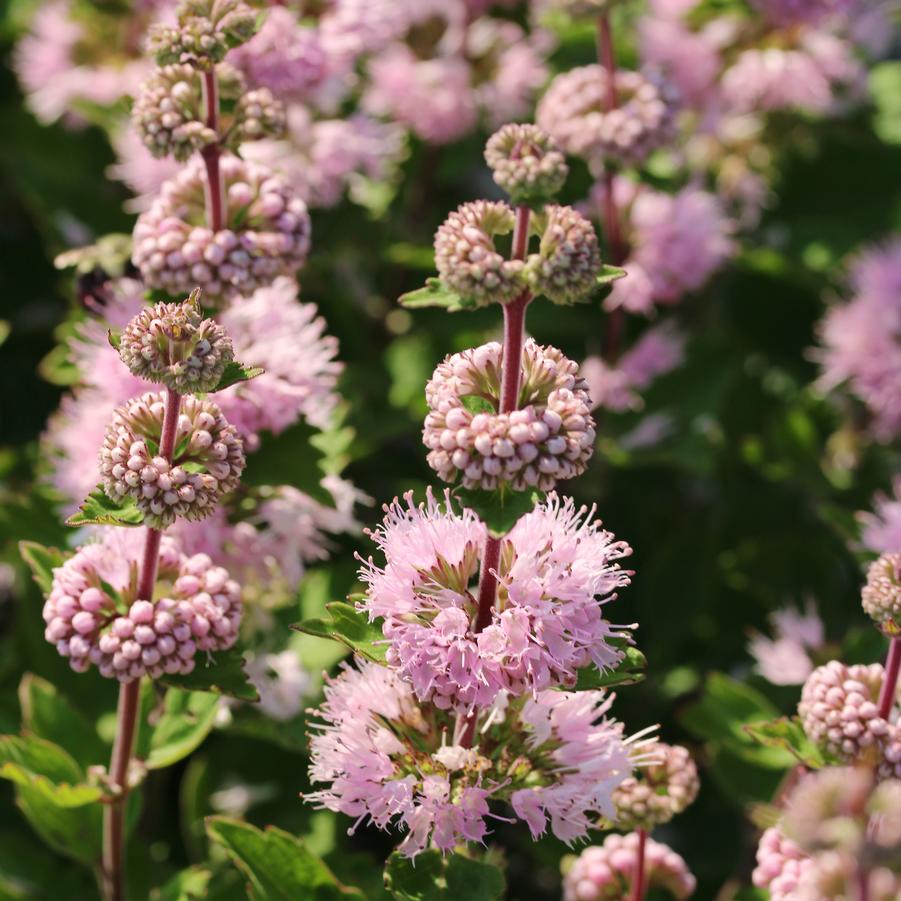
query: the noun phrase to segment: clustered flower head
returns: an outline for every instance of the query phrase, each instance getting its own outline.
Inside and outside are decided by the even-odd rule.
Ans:
[[[574,685],[578,668],[593,665],[601,669],[616,666],[623,654],[614,641],[627,635],[605,620],[601,609],[630,578],[617,562],[632,552],[628,545],[604,530],[592,512],[553,495],[526,515],[501,540],[497,598],[489,625],[476,635],[472,629],[476,613],[475,587],[487,530],[473,511],[453,512],[448,495],[443,508],[430,493],[426,504],[415,505],[410,493],[387,508],[384,524],[370,535],[386,558],[384,567],[367,560],[359,573],[367,588],[359,607],[373,620],[383,618],[382,630],[388,642],[387,660],[411,686],[419,700],[463,712],[493,704],[501,693],[532,694],[557,684]]]
[[[901,634],[901,553],[884,554],[871,564],[868,570],[866,583],[862,591],[862,604],[865,611],[884,632],[891,636]]]
[[[555,196],[562,188],[568,174],[568,167],[562,154],[553,140],[534,124],[507,124],[489,138],[484,153],[486,163],[492,169],[494,180],[510,197],[511,204],[543,203]]]
[[[849,666],[836,659],[814,670],[804,685],[798,710],[804,730],[808,737],[832,756],[842,761],[852,762],[866,760],[876,763],[881,756],[883,745],[890,736],[891,725],[879,712],[877,703],[885,672],[881,664],[857,664]]]
[[[142,311],[123,329],[119,344],[119,355],[132,374],[147,381],[160,383],[180,394],[210,392],[217,386],[228,363],[234,360],[232,343],[222,326],[213,320],[203,318],[199,303],[199,291],[182,303],[159,303]]]
[[[128,497],[133,499],[149,527],[164,528],[179,517],[195,520],[209,516],[224,495],[236,488],[245,463],[241,440],[215,403],[208,399],[188,395],[182,398],[171,462],[159,452],[166,399],[162,393],[147,393],[128,402],[113,413],[100,453],[100,468],[104,491],[113,500],[119,502]]]
[[[226,188],[227,211],[226,226],[216,232],[205,224],[204,190],[205,174],[203,163],[196,159],[174,179],[166,183],[148,210],[140,216],[135,227],[133,260],[149,287],[162,289],[174,294],[186,294],[199,285],[208,297],[230,299],[269,284],[280,275],[292,275],[303,265],[310,247],[310,222],[306,204],[289,189],[283,180],[258,165],[229,156],[221,160],[221,172]]]
[[[461,477],[465,487],[492,490],[502,483],[520,491],[533,486],[548,491],[560,480],[571,478],[583,472],[593,452],[595,432],[587,390],[576,365],[555,348],[542,347],[529,338],[523,348],[521,382],[517,409],[509,413],[499,413],[502,347],[497,341],[447,357],[437,368],[425,390],[430,411],[425,420],[422,440],[429,449],[428,463],[444,481],[451,482]]]
[[[891,901],[901,895],[901,876],[896,871],[897,850],[901,841],[901,780],[891,779],[874,786],[872,770],[864,766],[852,767],[828,767],[805,775],[791,793],[780,823],[766,830],[760,840],[753,879],[755,886],[767,889],[773,901],[837,901],[856,896],[862,867],[866,873],[868,898]]]
[[[451,213],[436,233],[434,242],[436,267],[443,282],[465,299],[482,305],[493,302],[506,302],[512,300],[525,288],[521,278],[524,266],[523,260],[509,260],[496,250],[495,237],[509,234],[513,230],[515,218],[513,210],[506,203],[481,200],[464,204]]]
[[[638,855],[639,835],[632,832],[626,835],[612,834],[607,836],[602,844],[588,847],[570,864],[564,875],[563,901],[618,901],[630,897]],[[686,899],[692,896],[696,887],[696,881],[683,858],[664,844],[647,837],[645,847],[645,875],[647,887],[664,889],[677,899]]]
[[[541,214],[535,217],[535,228],[541,236],[538,253],[529,255],[526,272],[527,278],[535,293],[544,295],[554,303],[565,305],[586,299],[596,287],[596,281],[601,268],[601,260],[597,237],[592,223],[570,206],[548,205]]]
[[[656,743],[651,750],[659,757],[656,761],[639,770],[621,784],[614,794],[616,809],[614,825],[619,828],[629,830],[643,828],[649,831],[655,826],[664,824],[688,807],[695,799],[699,790],[699,781],[697,768],[687,749],[683,747]]]
[[[222,60],[229,49],[245,42],[252,37],[256,30],[257,12],[242,0],[183,0],[178,7],[178,25],[157,24],[151,27],[148,36],[148,50],[160,65],[188,63],[199,68],[210,68],[213,64]]]
[[[665,83],[655,81],[638,72],[618,71],[615,76],[616,107],[610,110],[606,108],[609,76],[605,68],[597,64],[573,69],[556,77],[539,103],[536,114],[537,125],[555,139],[565,152],[582,157],[594,164],[610,160],[629,165],[638,165],[654,150],[669,143],[675,135],[675,96]]]
[[[221,566],[214,566],[207,555],[185,556],[170,538],[162,538],[157,594],[151,599],[139,599],[136,595],[143,537],[135,530],[116,529],[105,531],[98,542],[85,545],[53,572],[52,588],[44,606],[45,637],[70,664],[71,668],[81,673],[94,664],[102,676],[128,682],[146,675],[157,678],[165,674],[187,674],[193,670],[196,652],[227,650],[237,639],[242,612],[240,587]]]
[[[410,685],[392,668],[362,662],[357,669],[347,668],[325,687],[325,702],[317,711],[321,720],[311,741],[310,781],[326,785],[306,797],[321,806],[354,817],[355,827],[367,821],[384,830],[394,826],[407,834],[399,851],[413,857],[431,844],[446,853],[463,841],[484,842],[493,816],[488,802],[508,801],[519,818],[526,821],[536,838],[549,827],[559,839],[570,842],[584,836],[598,816],[612,812],[611,793],[636,763],[643,763],[635,741],[624,737],[622,725],[606,717],[613,697],[601,691],[572,692],[544,691],[529,699],[515,698],[499,706],[471,749],[445,741],[454,734],[454,718],[437,708],[420,706]]]

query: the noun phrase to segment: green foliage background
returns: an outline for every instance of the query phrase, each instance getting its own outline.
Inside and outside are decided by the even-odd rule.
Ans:
[[[704,767],[700,800],[658,836],[684,854],[699,879],[698,898],[755,897],[746,891],[756,837],[747,809],[769,800],[791,758],[752,742],[740,723],[791,711],[797,693],[769,686],[751,674],[745,641],[773,609],[814,598],[826,619],[828,635],[858,659],[878,659],[882,645],[866,633],[858,602],[862,558],[852,550],[854,517],[897,470],[897,449],[867,446],[850,427],[855,408],[820,397],[810,386],[817,373],[808,353],[827,297],[841,285],[841,261],[854,248],[883,238],[901,223],[900,63],[890,61],[873,70],[873,103],[849,120],[776,123],[781,156],[776,202],[735,263],[678,311],[690,339],[687,363],[650,389],[645,412],[672,416],[673,434],[651,450],[632,452],[620,440],[638,423],[639,415],[604,415],[591,472],[570,486],[578,500],[597,504],[607,526],[634,546],[635,581],[610,610],[618,622],[639,622],[638,642],[650,662],[647,681],[621,690],[615,710],[633,731],[659,721],[663,738],[689,744]],[[50,262],[76,224],[88,236],[131,229],[120,188],[103,177],[112,155],[101,131],[39,127],[24,110],[12,75],[0,70],[0,336],[0,559],[16,568],[15,581],[0,588],[0,733],[19,732],[25,672],[54,684],[79,710],[96,745],[109,740],[115,688],[98,677],[73,675],[42,637],[41,598],[22,567],[14,544],[21,539],[56,545],[68,540],[45,489],[36,482],[37,439],[63,388],[44,379],[56,329],[72,306],[72,285]],[[480,157],[484,134],[439,150],[413,146],[395,197],[380,216],[349,203],[314,214],[314,252],[302,275],[302,297],[318,303],[348,367],[341,383],[354,433],[346,475],[378,502],[362,516],[374,523],[381,503],[431,481],[420,439],[424,382],[443,355],[481,342],[496,332],[500,318],[494,308],[455,316],[432,310],[410,313],[397,309],[395,298],[432,275],[431,236],[450,208],[492,190]],[[246,714],[171,768],[151,771],[130,852],[132,891],[139,898],[184,867],[222,858],[225,838],[211,850],[203,821],[238,783],[248,786],[246,820],[302,837],[342,881],[369,898],[383,898],[380,863],[393,847],[391,838],[365,829],[348,838],[347,822],[303,806],[297,794],[306,789],[303,718],[283,728]],[[0,783],[0,897],[92,897],[88,872],[61,856],[48,866],[47,852],[17,810],[11,783]],[[558,898],[561,844],[550,838],[533,846],[524,830],[498,822],[491,840],[506,861],[510,898]],[[578,359],[598,349],[605,321],[597,304],[564,310],[537,303],[530,312],[529,331]],[[367,548],[363,535],[343,540],[330,563],[314,568],[294,607],[279,616],[280,627],[312,614],[353,588],[352,550]],[[244,878],[224,867],[210,881],[202,869],[179,877],[210,898],[244,897]],[[307,434],[300,429],[270,445],[260,463],[265,469],[303,464]],[[591,58],[591,35],[574,31],[558,52],[561,67]],[[314,668],[334,664],[336,648],[312,637],[307,645]],[[578,171],[570,183],[571,200],[584,193],[588,174]],[[15,19],[3,18],[3,53],[8,56]],[[290,841],[273,832],[242,837],[255,843]],[[235,838],[228,821],[215,821],[209,829]],[[319,873],[325,887],[312,897],[333,897],[330,881]]]

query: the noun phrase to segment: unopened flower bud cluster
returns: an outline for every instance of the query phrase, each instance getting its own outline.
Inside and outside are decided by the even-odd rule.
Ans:
[[[199,68],[209,69],[213,64],[222,60],[229,49],[245,42],[252,37],[256,30],[257,12],[242,0],[183,0],[178,9],[178,23],[174,26],[159,24],[151,28],[148,39],[148,49],[160,65],[188,63]]]
[[[507,124],[489,138],[484,155],[486,162],[493,172],[494,181],[509,195],[512,203],[542,203],[554,197],[562,188],[568,174],[568,167],[563,155],[552,138],[533,124]]]

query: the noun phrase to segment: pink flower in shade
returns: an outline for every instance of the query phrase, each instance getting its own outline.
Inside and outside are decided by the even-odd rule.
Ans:
[[[901,238],[881,247],[874,247],[863,252],[851,266],[850,283],[854,293],[849,302],[833,305],[819,325],[820,348],[815,353],[824,371],[818,384],[827,391],[843,383],[866,404],[873,418],[871,429],[878,439],[888,441],[901,434]]]
[[[633,832],[626,835],[613,834],[606,837],[602,845],[587,847],[566,871],[563,888],[563,901],[622,901],[629,896],[636,863],[639,838],[638,833]],[[677,899],[687,899],[695,892],[696,881],[683,858],[667,846],[652,839],[647,839],[645,847],[645,869],[648,887],[661,887]]]
[[[439,144],[450,142],[474,128],[477,117],[477,108],[470,82],[470,66],[463,58],[456,56],[441,56],[420,61],[407,45],[397,43],[388,48],[372,61],[369,66],[370,86],[364,98],[365,108],[371,112],[388,116],[408,127],[426,142]]]
[[[827,19],[846,15],[856,5],[854,0],[754,0],[753,4],[769,21],[778,26],[788,26],[802,24],[815,24]]]
[[[627,235],[631,250],[624,266],[629,276],[614,283],[613,290],[606,302],[608,310],[622,305],[628,312],[649,314],[655,304],[675,304],[686,294],[699,290],[735,251],[732,233],[735,227],[715,195],[690,185],[671,195],[618,179],[613,189],[627,221]],[[599,187],[594,190],[599,203],[603,201],[603,188]]]
[[[581,373],[588,383],[588,389],[594,409],[600,407],[616,412],[640,409],[643,405],[641,394],[659,377],[680,366],[684,359],[684,338],[670,324],[649,328],[632,347],[624,353],[617,365],[611,366],[598,356],[587,357],[581,366]]]
[[[304,696],[310,691],[311,683],[310,674],[303,668],[300,658],[294,650],[287,649],[282,652],[254,655],[244,664],[249,679],[259,693],[258,709],[269,718],[281,722],[294,719],[302,710]]]
[[[446,852],[462,841],[483,842],[488,832],[489,800],[510,801],[517,815],[526,821],[535,835],[545,831],[548,819],[555,834],[566,842],[582,837],[596,824],[600,812],[612,809],[612,792],[647,756],[641,741],[624,738],[622,725],[606,717],[612,698],[599,691],[573,693],[546,691],[529,700],[512,700],[502,717],[489,718],[477,732],[473,748],[446,744],[446,738],[455,731],[452,716],[433,707],[420,707],[410,686],[393,670],[366,661],[356,669],[347,667],[325,687],[325,700],[317,712],[320,719],[311,740],[310,780],[325,786],[305,797],[314,804],[356,818],[352,831],[366,821],[384,830],[394,826],[407,833],[399,851],[413,857],[431,844]],[[525,763],[519,769],[496,763],[502,749]]]
[[[602,618],[602,605],[615,597],[615,590],[629,583],[629,574],[616,562],[632,552],[628,545],[601,528],[593,513],[551,493],[543,504],[521,518],[501,542],[498,597],[490,624],[478,634],[473,633],[480,556],[486,535],[485,526],[471,510],[452,512],[448,495],[443,509],[430,492],[426,504],[414,505],[411,494],[387,507],[383,526],[370,534],[385,557],[384,568],[366,560],[359,575],[368,588],[360,606],[373,619],[384,618],[383,631],[389,643],[388,660],[411,685],[420,700],[465,712],[492,704],[501,692],[534,693],[558,683],[574,684],[578,668],[594,665],[602,669],[615,666],[622,654],[610,641],[625,634]]]
[[[248,451],[257,448],[263,430],[278,434],[303,418],[319,428],[327,424],[336,401],[335,385],[342,366],[334,359],[338,342],[324,332],[325,324],[314,305],[297,303],[297,284],[290,278],[279,278],[269,286],[258,290],[248,298],[238,298],[215,318],[233,336],[236,358],[247,365],[262,365],[267,371],[255,379],[241,383],[216,395],[216,403],[240,434]],[[120,329],[144,306],[143,290],[138,282],[126,279],[113,283],[104,312],[105,320],[88,319],[70,344],[73,361],[84,379],[73,392],[65,397],[49,425],[45,441],[53,461],[52,483],[71,501],[80,501],[96,485],[99,475],[95,458],[114,408],[147,390],[147,384],[131,375],[107,340],[107,329]]]
[[[873,512],[862,512],[857,515],[862,527],[861,542],[866,549],[878,554],[901,552],[901,478],[895,480],[892,495],[878,494],[873,500]]]
[[[755,635],[750,642],[749,650],[756,663],[756,671],[770,682],[779,685],[796,685],[804,683],[815,667],[811,654],[821,650],[825,644],[824,627],[812,603],[808,603],[806,612],[802,613],[794,608],[788,608],[773,613],[770,617],[774,633],[773,639],[760,635]]]
[[[111,139],[118,160],[107,169],[107,176],[123,183],[137,196],[126,203],[126,209],[130,212],[142,212],[147,209],[165,182],[174,177],[184,167],[170,156],[155,158],[146,147],[135,129],[127,127],[116,132]]]
[[[722,92],[725,102],[733,112],[747,112],[792,109],[821,113],[829,111],[840,97],[855,97],[862,93],[866,80],[866,69],[854,58],[852,45],[843,39],[822,31],[804,31],[796,48],[769,47],[744,51],[723,75]]]
[[[355,114],[345,119],[314,120],[306,106],[291,103],[287,109],[287,133],[283,139],[258,141],[242,146],[243,155],[279,173],[308,204],[315,207],[331,207],[339,202],[346,188],[362,177],[379,180],[388,178],[405,151],[403,129],[392,123],[381,122],[364,114]]]
[[[248,42],[233,49],[228,56],[228,62],[234,65],[245,74],[251,87],[266,87],[281,100],[309,100],[332,73],[333,62],[324,47],[319,29],[300,23],[296,14],[283,6],[273,6],[268,11],[264,22],[257,33]]]

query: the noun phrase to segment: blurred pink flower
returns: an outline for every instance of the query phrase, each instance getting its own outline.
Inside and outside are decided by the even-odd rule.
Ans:
[[[805,614],[790,607],[774,613],[770,617],[775,637],[771,639],[757,634],[751,639],[749,650],[756,662],[756,670],[767,680],[776,685],[796,685],[804,683],[815,667],[810,652],[820,650],[825,643],[824,626],[813,605],[809,601]]]
[[[106,170],[109,177],[122,182],[137,195],[125,204],[128,212],[142,212],[146,210],[164,183],[178,174],[184,166],[169,156],[157,158],[151,154],[136,131],[130,127],[125,127],[114,133],[112,143],[118,159]]]
[[[901,552],[901,478],[896,478],[891,496],[879,494],[873,498],[873,512],[860,512],[858,518],[862,526],[861,542],[866,549],[879,554]]]

